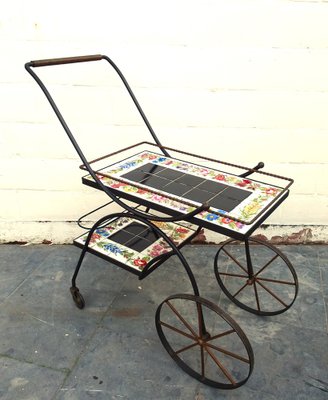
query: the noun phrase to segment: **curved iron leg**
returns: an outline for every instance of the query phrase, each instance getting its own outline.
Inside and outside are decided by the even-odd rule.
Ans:
[[[92,235],[97,227],[105,220],[109,218],[106,216],[107,217],[103,218],[95,223],[90,230],[84,245],[77,264],[73,275],[72,278],[70,290],[73,300],[75,304],[78,308],[83,309],[85,305],[85,302],[83,297],[79,290],[79,289],[76,285],[76,279],[78,274],[89,245]]]
[[[99,224],[99,221],[97,221],[92,227],[90,230],[84,245],[77,264],[73,275],[72,278],[72,288],[76,288],[76,279],[78,274],[84,258],[88,248],[89,243],[91,239],[92,235]]]
[[[78,291],[76,284],[76,280],[85,255],[87,251],[92,235],[98,226],[102,224],[107,220],[118,217],[122,216],[140,221],[147,225],[166,241],[172,249],[173,253],[177,255],[185,269],[189,278],[195,296],[199,296],[199,289],[196,280],[192,271],[187,261],[179,249],[171,239],[159,228],[155,224],[150,221],[128,212],[122,212],[120,213],[114,213],[103,217],[96,222],[92,227],[89,232],[73,275],[72,279],[72,283],[71,292],[75,302],[74,296]],[[198,312],[202,334],[205,336],[207,335],[203,314],[201,307],[197,303]]]
[[[249,280],[252,280],[254,276],[254,272],[252,262],[249,245],[249,243],[248,239],[245,239],[244,243],[245,245],[245,249],[247,264],[247,268]]]

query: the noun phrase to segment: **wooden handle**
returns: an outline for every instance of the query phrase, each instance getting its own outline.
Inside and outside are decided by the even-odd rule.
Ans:
[[[33,67],[37,67],[50,66],[63,64],[76,63],[82,62],[97,61],[101,60],[103,56],[101,55],[86,55],[88,56],[83,56],[69,57],[61,58],[47,59],[31,61],[29,64]]]

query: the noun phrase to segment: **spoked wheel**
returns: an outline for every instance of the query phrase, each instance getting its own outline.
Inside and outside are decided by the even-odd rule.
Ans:
[[[161,303],[157,310],[155,319],[157,331],[164,347],[177,364],[187,373],[204,384],[218,388],[227,389],[234,389],[244,384],[248,379],[253,369],[254,363],[254,355],[250,344],[246,336],[234,320],[216,305],[209,301],[197,296],[185,294],[177,294],[169,297]]]
[[[79,309],[83,309],[85,305],[85,303],[84,299],[82,295],[77,287],[71,287],[70,290],[73,300],[75,304]]]
[[[251,269],[248,268],[247,251],[245,253],[245,246],[238,246],[239,241],[229,240],[220,247],[215,257],[214,266],[215,275],[221,288],[228,298],[240,307],[255,314],[262,315],[274,315],[282,313],[291,307],[295,300],[298,292],[298,281],[296,273],[292,265],[286,256],[274,246],[260,240],[249,238],[249,260],[251,260]]]

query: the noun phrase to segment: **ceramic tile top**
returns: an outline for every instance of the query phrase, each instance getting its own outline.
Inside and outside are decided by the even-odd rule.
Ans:
[[[89,247],[95,251],[119,262],[131,268],[141,272],[148,263],[156,257],[168,252],[172,249],[163,238],[159,236],[145,224],[127,217],[121,217],[113,220],[104,227],[96,229],[90,240]],[[195,233],[195,229],[189,224],[185,223],[181,224],[161,222],[152,222],[165,233],[178,246],[180,245]],[[84,245],[88,234],[86,233],[74,240],[74,244]]]
[[[179,160],[167,157],[148,151],[143,151],[121,162],[115,164],[102,170],[102,172],[122,181],[99,175],[100,180],[106,185],[119,191],[124,192],[143,199],[183,213],[187,213],[206,201],[210,206],[209,210],[198,214],[196,218],[202,219],[213,224],[225,227],[244,234],[253,226],[248,223],[264,208],[270,204],[283,189],[279,187],[266,184]],[[228,217],[238,218],[246,223],[242,223]],[[217,212],[228,216],[218,216]]]

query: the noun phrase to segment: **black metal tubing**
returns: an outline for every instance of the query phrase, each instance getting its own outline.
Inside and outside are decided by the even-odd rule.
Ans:
[[[135,210],[122,201],[119,197],[114,195],[111,190],[104,185],[93,170],[84,154],[76,141],[74,136],[52,97],[42,81],[32,69],[34,67],[48,66],[80,62],[94,61],[104,59],[114,68],[123,82],[140,114],[147,126],[155,142],[161,149],[164,155],[170,156],[161,144],[144,113],[131,88],[122,73],[113,61],[109,57],[102,55],[98,55],[96,56],[90,56],[72,57],[68,58],[32,61],[25,64],[25,68],[37,83],[45,95],[65,131],[79,156],[82,162],[85,166],[91,176],[103,191],[115,202],[124,209],[141,218],[147,219],[151,218],[155,221],[172,222],[184,220],[192,218],[195,215],[209,208],[207,204],[202,205],[190,213],[186,214],[181,213],[174,217],[167,217],[149,216],[149,214]]]
[[[117,73],[121,79],[129,94],[140,114],[154,140],[161,149],[164,155],[168,157],[169,157],[169,153],[164,149],[157,136],[150,123],[140,105],[131,88],[123,74],[114,62],[107,56],[103,55],[102,59],[106,60],[114,69]]]
[[[253,278],[254,274],[253,266],[251,257],[250,252],[249,242],[248,239],[245,239],[244,243],[245,245],[245,251],[247,264],[247,268],[249,280],[250,280]]]
[[[83,215],[79,217],[79,219],[77,221],[78,226],[83,229],[88,230],[91,228],[86,226],[82,225],[82,219],[93,214],[94,213],[109,205],[113,203],[112,199],[111,201],[108,202],[98,207]]]

